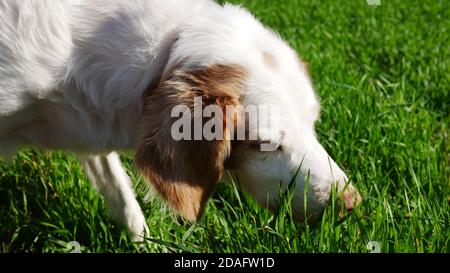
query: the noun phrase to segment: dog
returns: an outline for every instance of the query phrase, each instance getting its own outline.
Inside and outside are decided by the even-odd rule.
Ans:
[[[361,202],[360,194],[319,143],[313,127],[319,116],[320,106],[305,64],[293,49],[275,33],[264,26],[244,8],[228,4],[221,5],[209,0],[58,0],[2,0],[0,4],[0,155],[7,160],[23,147],[33,147],[44,150],[65,150],[78,156],[88,178],[104,198],[114,220],[125,225],[136,241],[149,232],[145,218],[135,198],[130,179],[121,164],[118,152],[133,151],[135,165],[156,192],[179,214],[192,222],[200,217],[218,181],[238,181],[241,188],[252,195],[263,207],[275,208],[279,193],[294,184],[293,211],[298,220],[317,221],[329,200],[332,187],[336,186],[343,200],[343,205],[348,211]],[[185,106],[185,112],[199,106],[201,111],[212,105],[220,110],[208,119],[198,115],[186,120],[188,124],[199,120],[202,127],[212,120],[223,127],[214,139],[196,138],[174,139],[173,128],[179,120],[173,111],[179,106]],[[236,108],[250,106],[278,109],[275,130],[239,111],[225,112],[228,105]],[[244,125],[244,139],[233,138]],[[303,200],[308,184],[307,200]]]

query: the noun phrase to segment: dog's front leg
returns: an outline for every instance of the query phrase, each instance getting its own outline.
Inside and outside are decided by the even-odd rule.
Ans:
[[[113,219],[119,223],[124,224],[130,231],[134,241],[143,241],[144,236],[148,234],[148,229],[146,221],[141,209],[135,197],[130,179],[123,168],[118,154],[114,152],[106,155],[78,156],[84,168],[86,174],[89,179],[104,198]]]

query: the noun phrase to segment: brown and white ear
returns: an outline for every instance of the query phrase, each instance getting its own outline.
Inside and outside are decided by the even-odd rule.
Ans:
[[[141,125],[141,136],[134,162],[160,195],[168,202],[171,207],[184,217],[192,221],[196,220],[200,217],[207,202],[217,182],[222,176],[224,161],[230,154],[229,126],[235,125],[226,118],[226,105],[236,105],[240,104],[240,94],[246,74],[245,69],[237,65],[213,65],[197,70],[188,70],[184,68],[175,68],[171,73],[157,89],[150,91],[146,98]],[[223,124],[223,137],[219,139],[207,140],[203,138],[199,140],[194,140],[194,131],[191,135],[191,140],[175,140],[172,134],[172,127],[179,117],[172,117],[172,111],[175,107],[183,105],[188,107],[192,114],[191,124],[194,124],[194,103],[196,97],[202,97],[202,109],[209,105],[218,105],[223,112],[211,118],[220,120],[214,124]],[[207,120],[200,118],[203,126]],[[191,126],[193,132],[194,126]]]

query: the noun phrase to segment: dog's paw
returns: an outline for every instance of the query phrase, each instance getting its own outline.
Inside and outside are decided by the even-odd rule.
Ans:
[[[127,215],[127,219],[126,224],[128,229],[130,233],[131,238],[133,242],[144,242],[145,238],[149,237],[149,229],[145,218],[143,214],[140,209],[139,207],[137,212],[137,210],[133,211]]]

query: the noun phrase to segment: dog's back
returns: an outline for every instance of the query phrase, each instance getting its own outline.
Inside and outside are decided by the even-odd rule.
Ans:
[[[37,112],[26,109],[37,101],[46,98],[53,89],[57,80],[58,74],[70,55],[71,47],[70,43],[71,39],[70,27],[66,18],[68,1],[54,1],[50,0],[32,1],[2,0],[0,4],[0,155],[8,156],[14,153],[15,149],[21,142],[14,133],[23,125],[34,121]]]
[[[0,156],[10,156],[19,146],[30,145],[45,149],[85,150],[90,151],[128,147],[133,140],[130,136],[136,132],[130,119],[136,121],[139,109],[140,97],[151,82],[158,78],[165,65],[177,28],[197,8],[208,0],[175,1],[157,0],[116,1],[104,0],[93,1],[79,0],[43,0],[37,1],[5,0],[0,2]]]
[[[35,1],[4,0],[0,2],[0,117],[22,110],[35,99],[43,98],[52,89],[56,81],[57,73],[65,63],[70,54],[71,47],[70,43],[71,39],[70,27],[66,19],[67,8],[68,2],[47,0]]]

